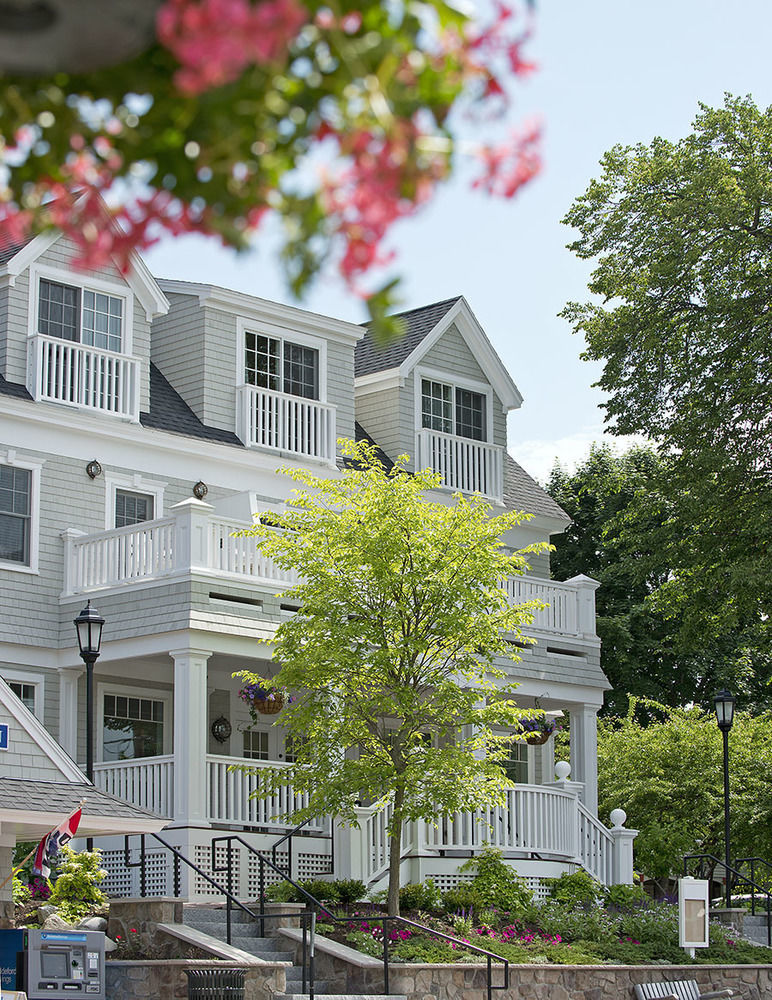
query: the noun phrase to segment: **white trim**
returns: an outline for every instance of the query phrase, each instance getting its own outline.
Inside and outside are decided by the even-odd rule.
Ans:
[[[3,665],[0,669],[0,676],[7,684],[16,683],[26,684],[34,686],[35,690],[34,700],[35,700],[34,716],[42,722],[44,717],[44,677],[39,674],[10,666]]]
[[[116,491],[120,489],[152,496],[154,501],[153,520],[163,518],[163,506],[164,490],[168,484],[163,482],[144,478],[139,472],[129,475],[107,471],[104,476],[105,488],[105,530],[111,530],[115,528],[115,509]]]
[[[77,288],[81,291],[92,291],[101,292],[121,299],[124,303],[121,336],[121,350],[116,352],[106,348],[94,348],[101,351],[122,356],[133,357],[133,332],[134,318],[132,289],[127,284],[69,271],[53,266],[34,263],[30,267],[28,321],[28,338],[38,336],[39,291],[40,279],[52,280],[60,284]],[[79,325],[79,336],[82,337],[83,296],[81,294]],[[88,346],[84,342],[80,339],[76,342]]]
[[[355,401],[360,398],[377,392],[403,388],[406,380],[400,373],[398,369],[394,368],[382,372],[356,377],[354,381],[354,395]]]
[[[40,234],[23,247],[5,264],[4,271],[9,277],[9,282],[11,286],[15,285],[15,279],[34,261],[54,244],[63,234],[57,231]]]
[[[268,336],[286,343],[295,344],[317,350],[319,369],[317,375],[318,381],[319,397],[316,402],[327,403],[327,341],[320,337],[297,332],[266,320],[245,319],[242,315],[237,319],[236,376],[236,387],[246,386],[245,373],[245,337],[247,332]],[[286,394],[283,384],[283,369],[280,374],[282,388],[276,391]],[[303,399],[307,397],[297,397]]]
[[[248,294],[211,285],[167,279],[161,279],[158,286],[165,292],[196,296],[200,305],[221,309],[253,322],[276,324],[290,332],[292,336],[302,333],[348,344],[361,340],[365,333],[364,328],[356,324],[263,299]]]
[[[40,722],[13,693],[2,678],[0,678],[0,703],[20,725],[31,739],[35,742],[51,762],[63,775],[67,780],[82,783],[89,781],[84,774],[47,731]]]
[[[117,684],[101,682],[97,682],[96,687],[95,740],[96,744],[94,758],[96,763],[105,763],[103,758],[104,710],[104,699],[105,695],[134,698],[142,698],[146,700],[161,701],[164,705],[164,717],[162,725],[162,740],[163,744],[161,756],[172,755],[173,722],[173,691],[143,687],[133,687],[128,684]],[[128,758],[132,760],[143,758]]]
[[[11,448],[0,450],[0,465],[24,469],[30,471],[30,519],[29,562],[25,564],[0,559],[0,569],[33,574],[39,574],[40,495],[40,487],[41,471],[45,461],[38,459],[21,455]]]

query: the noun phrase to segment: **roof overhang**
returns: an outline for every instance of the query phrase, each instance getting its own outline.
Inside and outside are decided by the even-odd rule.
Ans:
[[[62,811],[50,811],[42,809],[38,811],[17,810],[9,808],[0,808],[0,837],[14,836],[17,842],[38,840],[61,824],[66,817]],[[81,819],[77,833],[78,837],[137,834],[159,832],[171,821],[167,818],[159,817],[145,819],[113,816],[101,816],[89,813],[87,801],[83,807]],[[71,811],[77,810],[78,802],[74,800]]]

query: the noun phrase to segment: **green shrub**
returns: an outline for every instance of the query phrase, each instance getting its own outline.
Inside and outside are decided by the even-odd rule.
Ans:
[[[339,879],[332,884],[336,887],[337,899],[343,906],[349,906],[360,900],[365,899],[366,887],[362,881],[354,879]]]
[[[563,874],[556,878],[549,878],[543,879],[543,884],[549,888],[550,898],[569,906],[597,903],[604,895],[604,890],[600,883],[584,870],[580,868],[573,872]]]
[[[20,880],[14,875],[12,887],[12,895],[14,904],[20,906],[28,903],[31,899],[31,890]]]
[[[306,902],[305,896],[290,882],[284,881],[268,886],[265,893],[267,899],[274,902]]]
[[[321,902],[338,902],[339,898],[337,884],[333,881],[329,881],[321,879],[305,880],[299,883],[304,890],[311,896]]]
[[[511,912],[522,911],[532,903],[532,893],[524,879],[517,874],[512,867],[503,860],[501,850],[486,846],[480,854],[466,862],[461,868],[461,872],[476,871],[470,887],[480,896],[484,907],[494,907]]]
[[[651,905],[652,899],[640,885],[616,884],[605,888],[605,901],[607,906],[621,910],[629,910]]]
[[[431,879],[427,879],[426,882],[407,884],[400,889],[399,894],[400,911],[420,911],[431,912],[439,909],[441,905],[441,895],[437,887]]]
[[[383,946],[382,942],[375,939],[371,934],[361,931],[351,931],[347,936],[347,941],[350,946],[368,955],[380,958],[383,954]]]
[[[442,894],[441,901],[441,909],[446,913],[468,912],[470,910],[478,911],[486,907],[486,903],[481,894],[474,888],[471,883],[461,883]]]
[[[49,902],[58,907],[59,916],[71,923],[81,919],[93,909],[107,902],[107,898],[98,886],[108,874],[101,866],[101,854],[98,849],[91,852],[86,851],[77,853],[66,845],[61,848],[55,872],[55,880]]]

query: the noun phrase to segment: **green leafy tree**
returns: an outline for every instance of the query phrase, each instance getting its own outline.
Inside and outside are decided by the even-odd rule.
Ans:
[[[405,822],[422,819],[434,821],[438,813],[503,802],[507,782],[501,765],[515,736],[501,735],[496,726],[518,731],[518,719],[528,715],[511,700],[510,675],[495,667],[494,657],[512,657],[511,635],[523,641],[518,625],[529,621],[533,605],[513,606],[501,586],[508,576],[524,572],[526,554],[544,549],[541,543],[510,553],[501,539],[526,517],[513,511],[493,518],[491,506],[480,497],[455,496],[453,504],[429,501],[425,495],[440,483],[430,472],[407,474],[405,456],[387,473],[369,445],[346,442],[343,450],[353,464],[340,478],[322,478],[306,471],[287,471],[302,487],[290,502],[285,516],[253,529],[260,550],[285,568],[295,570],[303,582],[289,593],[301,610],[277,629],[274,658],[282,665],[275,682],[293,693],[293,701],[283,709],[282,722],[295,739],[297,757],[290,774],[295,790],[308,796],[308,805],[293,814],[296,820],[333,812],[345,822],[355,822],[355,805],[365,801],[389,810],[390,864],[388,911],[398,915],[401,836]],[[273,778],[277,786],[287,779],[284,771]]]
[[[701,107],[691,134],[675,143],[657,137],[648,146],[614,147],[601,158],[602,173],[574,203],[564,221],[579,232],[571,248],[580,258],[597,261],[589,285],[596,301],[568,304],[563,314],[587,340],[585,358],[605,364],[598,385],[609,395],[605,407],[612,432],[645,434],[656,442],[669,459],[666,493],[672,526],[667,542],[672,575],[659,589],[658,600],[663,613],[681,618],[684,635],[721,635],[729,628],[754,625],[759,633],[757,647],[769,656],[769,623],[772,607],[772,322],[768,297],[772,278],[772,109],[762,110],[749,98],[726,97],[723,108]]]
[[[624,716],[630,694],[677,707],[695,702],[709,708],[713,694],[722,686],[730,686],[749,703],[765,702],[769,672],[765,657],[748,655],[759,639],[749,627],[727,627],[716,636],[711,613],[705,612],[706,628],[685,630],[683,603],[673,606],[663,599],[675,571],[673,534],[679,530],[669,490],[671,461],[660,457],[652,447],[634,447],[620,455],[608,446],[593,445],[587,458],[570,474],[556,464],[546,488],[573,520],[565,532],[554,537],[555,550],[550,561],[554,578],[564,581],[582,572],[598,580],[601,585],[596,593],[597,630],[601,640],[601,665],[613,688],[605,698],[604,713]]]
[[[627,826],[640,830],[635,842],[635,864],[648,878],[663,879],[681,873],[684,854],[702,852],[724,857],[722,738],[713,714],[696,707],[689,709],[669,709],[649,703],[645,708],[658,717],[644,726],[636,717],[636,699],[632,699],[626,718],[602,720],[598,730],[599,812],[608,818],[610,810],[622,803],[627,815]],[[731,857],[772,856],[772,797],[767,776],[772,765],[772,715],[768,712],[756,716],[738,712],[729,738],[731,793]]]

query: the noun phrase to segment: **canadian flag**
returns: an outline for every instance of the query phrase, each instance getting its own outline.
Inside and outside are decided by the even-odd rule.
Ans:
[[[81,818],[82,808],[78,806],[78,809],[66,819],[56,828],[42,838],[37,848],[33,865],[33,874],[48,878],[50,874],[50,862],[59,852],[60,848],[74,837],[78,828]]]

